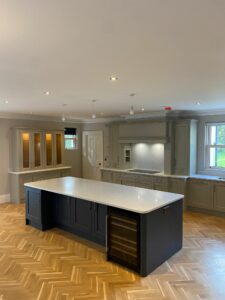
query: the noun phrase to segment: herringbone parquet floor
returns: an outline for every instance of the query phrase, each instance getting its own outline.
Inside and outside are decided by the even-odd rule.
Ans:
[[[184,217],[184,248],[146,278],[142,278],[133,273],[114,264],[105,261],[105,255],[102,248],[57,229],[42,232],[24,224],[24,205],[0,204],[0,300],[7,300],[64,300],[87,299],[94,300],[98,299],[111,300],[180,299],[206,299],[225,300],[225,219],[197,213],[186,213]]]

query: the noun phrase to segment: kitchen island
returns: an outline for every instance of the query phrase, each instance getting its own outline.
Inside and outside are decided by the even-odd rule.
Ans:
[[[157,191],[148,189],[125,186],[118,184],[97,181],[70,177],[52,179],[29,183],[25,183],[26,197],[26,224],[33,226],[41,230],[46,230],[54,227],[58,227],[87,239],[106,246],[107,259],[113,261],[129,268],[137,272],[142,276],[146,276],[170,257],[182,248],[182,205],[183,195]]]

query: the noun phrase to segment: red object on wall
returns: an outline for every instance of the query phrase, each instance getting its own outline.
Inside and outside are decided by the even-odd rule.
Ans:
[[[171,109],[173,108],[169,106],[165,106],[164,109],[164,110],[169,111],[173,110]]]

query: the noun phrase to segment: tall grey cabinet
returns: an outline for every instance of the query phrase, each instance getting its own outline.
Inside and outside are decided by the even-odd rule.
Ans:
[[[10,156],[10,169],[9,173],[10,179],[10,197],[12,202],[20,203],[24,201],[24,183],[34,181],[53,178],[70,175],[71,168],[64,166],[64,132],[56,130],[46,130],[22,128],[13,128],[11,131]]]
[[[196,173],[197,148],[197,120],[190,119],[186,119],[182,120],[176,120],[174,127],[174,154],[173,161],[174,159],[173,168],[173,173],[179,175],[191,175]]]

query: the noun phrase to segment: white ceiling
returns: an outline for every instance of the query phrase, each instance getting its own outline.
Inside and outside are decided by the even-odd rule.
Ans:
[[[104,113],[104,117],[126,114],[132,104],[137,112],[143,104],[146,111],[159,110],[165,105],[170,105],[177,110],[198,110],[225,109],[225,0],[65,0],[0,0],[0,112],[35,114],[45,116],[57,116],[63,113],[74,118],[89,117],[94,109],[97,114]],[[118,76],[119,80],[115,83],[108,80],[112,74]],[[49,97],[43,93],[47,90],[51,91]],[[93,108],[92,99],[98,99]],[[132,98],[129,93],[136,93]],[[200,100],[201,105],[195,105]],[[6,99],[9,103],[5,104]]]

